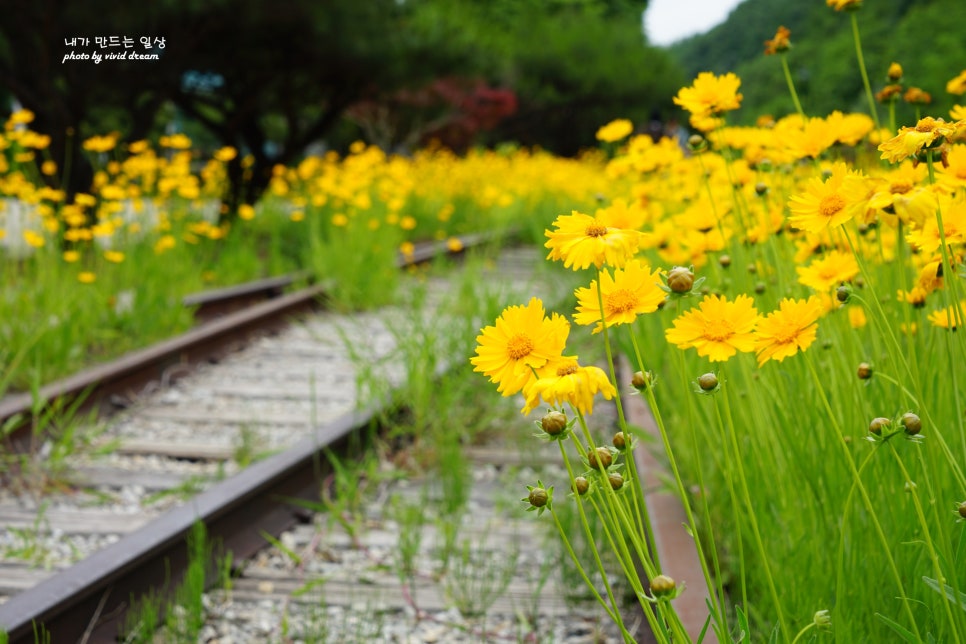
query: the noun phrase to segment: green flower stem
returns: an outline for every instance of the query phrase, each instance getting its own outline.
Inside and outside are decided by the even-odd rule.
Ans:
[[[616,375],[616,371],[612,348],[610,342],[601,286],[601,269],[596,268],[598,304],[601,312],[601,328],[608,365],[610,379],[615,387],[615,400],[618,416],[619,426],[624,436],[626,445],[631,445],[631,437],[627,430],[627,425],[623,410],[620,388]],[[654,535],[647,507],[643,497],[643,490],[639,482],[641,480],[631,451],[629,448],[626,452],[626,459],[629,482],[633,484],[632,490],[633,508],[637,528],[636,533],[644,535],[649,542],[653,543]],[[660,568],[659,558],[655,552],[654,559],[655,565]]]
[[[700,459],[701,451],[693,422],[689,422],[688,426],[692,428],[689,432],[696,461],[696,475],[702,501],[703,518],[708,535],[708,541],[712,544],[710,554],[714,571],[714,584],[706,577],[709,593],[713,594],[717,590],[713,607],[715,615],[716,626],[720,627],[719,640],[727,631],[726,612],[724,608],[726,601],[726,597],[717,549],[713,546],[716,542],[713,523],[711,519],[704,478],[704,469]],[[676,351],[676,356],[683,386],[687,389],[687,382],[684,355],[683,351]],[[742,588],[745,587],[744,566],[739,538],[738,543],[738,557],[741,577]],[[731,490],[731,498],[734,499],[733,487],[726,469],[722,468]],[[698,544],[699,557],[702,557],[701,542],[700,535],[695,532],[694,537]],[[737,514],[734,519],[737,527]]]
[[[575,494],[576,502],[583,530],[594,559],[595,565],[605,586],[613,611],[610,610],[578,562],[578,567],[585,582],[607,611],[609,616],[620,629],[626,641],[634,642],[624,626],[618,603],[616,599],[598,550],[583,506],[583,501],[579,494]],[[572,485],[576,478],[568,455],[562,441],[557,441]],[[576,556],[573,551],[555,514],[554,518],[558,526],[558,530],[564,538],[566,546],[575,562],[577,562]],[[575,442],[579,445],[579,441],[574,437]],[[652,617],[648,617],[650,623]]]
[[[846,536],[845,527],[847,519],[851,511],[856,489],[861,482],[861,477],[866,467],[871,461],[877,450],[874,449],[869,451],[857,470],[858,474],[858,478],[854,479],[851,486],[844,505],[841,520],[842,529],[839,532],[839,540],[837,548],[836,560],[837,564],[836,585],[836,595],[841,601],[845,602],[846,592],[844,584],[845,582],[845,566],[844,562],[845,552],[845,542]]]
[[[719,377],[721,390],[720,395],[724,409],[724,415],[727,422],[727,428],[734,456],[734,462],[745,503],[748,513],[747,517],[758,549],[772,601],[775,607],[781,630],[786,636],[789,632],[767,554],[761,535],[756,515],[746,477],[729,402],[726,379],[722,371]],[[718,404],[716,399],[714,405]]]
[[[612,517],[616,526],[623,526],[624,536],[630,539],[645,571],[650,579],[657,575],[660,571],[649,554],[646,541],[647,537],[638,531],[638,527],[630,518],[627,513],[625,504],[621,502],[616,492],[610,485],[607,476],[607,469],[598,461],[598,471],[603,481],[601,485],[609,502],[608,506],[612,513]],[[591,449],[595,449],[590,439],[590,435],[583,415],[577,410],[578,419],[585,434],[591,444]],[[625,485],[629,484],[625,480]]]
[[[922,532],[922,536],[930,559],[933,566],[933,574],[940,583],[945,583],[946,577],[943,573],[937,552],[933,543],[929,527],[924,514],[916,485],[912,479],[895,447],[894,443],[890,442],[889,446],[897,464],[907,484],[911,484],[909,492],[912,496],[917,518]],[[951,602],[945,600],[943,603],[950,625],[958,622],[952,612]],[[955,628],[953,633],[953,641],[959,643],[961,640]],[[933,497],[928,477],[925,478],[930,498]]]
[[[553,519],[556,527],[564,545],[572,561],[586,585],[608,615],[614,622],[618,622],[618,618],[614,614],[611,607],[598,592],[584,569],[569,540],[566,531],[563,527],[555,511],[551,507],[549,512]]]
[[[865,64],[861,44],[856,14],[853,10],[850,14],[852,28],[859,68],[863,81],[870,110],[871,115],[875,124],[876,132],[879,132],[881,128],[877,112],[876,105]]]
[[[787,57],[785,52],[782,52],[780,56],[784,74],[791,96],[797,112],[804,119],[806,117],[795,88],[787,61]]]
[[[890,324],[875,289],[864,260],[858,252],[850,234],[842,227],[842,232],[857,263],[867,288],[871,295],[870,300],[874,305],[876,315],[872,316],[875,323],[879,329],[881,336],[885,336],[890,345],[889,356],[896,360],[903,368],[910,381],[915,384],[915,389],[918,399],[924,400],[919,382],[911,367],[906,354],[902,349]],[[928,407],[922,407],[919,412],[933,431],[934,436],[942,449],[948,464],[960,487],[966,489],[966,479],[948,444],[943,436],[938,424],[933,419]],[[963,430],[961,414],[957,414],[957,419],[960,435],[964,434]],[[958,391],[954,392],[957,409],[962,409]],[[865,301],[853,293],[852,297],[864,303]]]
[[[854,482],[859,492],[883,549],[890,569],[900,594],[904,611],[917,637],[921,640],[921,635],[911,609],[909,599],[904,589],[904,585],[896,563],[892,555],[889,543],[864,484],[862,484],[860,474],[844,440],[841,428],[828,400],[823,384],[816,370],[810,355],[806,353],[805,359],[813,378],[816,390],[819,394],[834,431],[833,442],[840,445],[849,468]]]
[[[791,644],[796,644],[811,628],[815,627],[815,622],[813,621],[800,630],[793,640],[792,640]]]
[[[694,539],[699,560],[709,594],[715,595],[714,591],[715,585],[708,568],[707,559],[699,536],[695,519],[684,481],[677,464],[666,427],[653,391],[653,386],[645,389],[647,400],[661,437],[662,443],[677,489],[677,494],[687,517],[688,527]],[[645,371],[641,352],[635,333],[630,333],[639,369]],[[721,620],[719,624],[725,625],[723,605],[716,602],[716,609]]]

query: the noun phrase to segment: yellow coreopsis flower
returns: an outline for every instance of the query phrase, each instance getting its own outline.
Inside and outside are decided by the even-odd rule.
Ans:
[[[476,355],[470,359],[475,371],[481,372],[499,386],[497,391],[506,397],[521,391],[537,376],[548,375],[541,372],[549,363],[562,355],[569,332],[569,324],[565,318],[557,314],[547,317],[542,301],[534,297],[527,305],[507,307],[497,319],[494,326],[484,327],[477,339]]]
[[[843,283],[851,281],[860,271],[854,255],[840,251],[831,251],[822,258],[814,261],[808,266],[796,268],[799,278],[799,282],[821,293],[827,292]]]
[[[42,248],[45,244],[45,237],[33,230],[24,230],[22,234],[23,240],[30,246],[34,248]]]
[[[616,119],[601,127],[597,130],[596,135],[597,140],[610,143],[616,142],[628,136],[633,130],[633,125],[631,121],[627,119]]]
[[[951,94],[960,95],[966,93],[966,70],[964,70],[955,77],[947,82],[946,91]]]
[[[678,94],[673,99],[674,103],[682,107],[695,116],[703,116],[719,114],[723,112],[738,109],[743,97],[738,91],[741,82],[739,77],[730,72],[722,76],[716,76],[710,72],[700,72],[691,86],[680,89]]]
[[[587,268],[592,264],[599,268],[606,264],[616,267],[621,267],[637,252],[642,234],[638,231],[612,227],[606,212],[600,212],[595,217],[574,211],[571,215],[559,215],[554,222],[555,230],[546,230],[545,235],[549,238],[544,247],[551,249],[547,259],[564,260],[564,266],[576,270]]]
[[[104,252],[103,256],[108,262],[115,263],[122,263],[125,258],[125,254],[120,251],[114,251],[110,250]]]
[[[78,273],[77,278],[78,281],[83,284],[93,284],[96,280],[96,274],[92,272],[86,271]]]
[[[759,366],[771,360],[782,361],[800,351],[805,350],[816,340],[817,320],[823,314],[824,308],[820,300],[813,296],[806,300],[802,299],[794,300],[787,298],[780,302],[779,309],[759,320],[755,334],[755,348]]]
[[[958,329],[958,320],[966,320],[966,299],[958,304],[935,311],[929,314],[928,319],[932,324],[938,327],[953,330]]]
[[[765,55],[772,55],[786,51],[791,47],[790,38],[790,30],[783,26],[779,26],[773,39],[765,40]]]
[[[905,126],[901,128],[896,136],[880,144],[877,148],[882,154],[880,158],[894,163],[918,154],[923,150],[941,145],[945,139],[956,139],[966,127],[966,122],[962,121],[948,123],[943,120],[930,117],[924,117],[917,122],[916,126],[912,127]]]
[[[597,367],[581,367],[575,357],[562,357],[554,362],[555,371],[550,375],[535,380],[528,384],[524,391],[526,403],[521,412],[528,415],[542,400],[550,405],[559,406],[567,403],[584,415],[592,413],[594,396],[599,392],[609,401],[616,393],[616,389],[602,370]]]
[[[807,182],[805,193],[794,195],[789,199],[789,208],[792,214],[788,219],[795,227],[810,232],[819,232],[825,229],[839,226],[855,217],[867,203],[869,191],[861,172],[851,170],[843,163],[839,162],[834,165],[830,176],[824,181],[818,177],[814,177]]]
[[[733,303],[723,297],[712,295],[702,300],[698,308],[687,311],[673,321],[674,327],[665,331],[666,339],[681,349],[696,348],[700,356],[708,357],[712,362],[726,361],[739,351],[746,352],[754,351],[755,345],[754,330],[759,320],[759,316],[751,298],[746,295],[739,295]]]
[[[597,280],[592,281],[588,288],[579,288],[574,292],[578,300],[577,312],[574,317],[576,323],[582,325],[597,324],[592,333],[597,333],[603,330],[603,317],[608,327],[624,324],[633,323],[638,315],[655,311],[666,298],[666,294],[660,287],[662,273],[658,270],[652,271],[647,265],[635,259],[627,262],[624,269],[615,269],[613,278],[606,268],[601,271],[599,288]],[[600,303],[603,299],[603,313]]]

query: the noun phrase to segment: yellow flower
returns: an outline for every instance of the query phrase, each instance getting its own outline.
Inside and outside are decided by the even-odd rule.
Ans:
[[[80,253],[75,250],[68,250],[63,252],[62,257],[64,262],[69,263],[74,263],[80,260]]]
[[[765,41],[765,55],[773,55],[777,53],[781,53],[786,51],[791,47],[790,38],[790,30],[783,26],[779,26],[773,39]]]
[[[105,136],[93,136],[83,141],[82,146],[84,150],[100,153],[110,151],[115,147],[117,140],[116,136],[112,135],[107,135]]]
[[[293,210],[290,214],[289,218],[293,222],[299,222],[304,221],[305,215],[303,210]]]
[[[596,135],[597,140],[610,143],[618,141],[628,136],[633,130],[633,126],[631,121],[627,119],[616,119],[601,127],[597,130]]]
[[[463,242],[457,237],[449,237],[446,242],[447,250],[451,253],[457,253],[463,250],[464,248]]]
[[[850,326],[854,329],[863,328],[867,323],[867,318],[864,309],[859,306],[848,306],[848,315]]]
[[[160,254],[175,247],[176,245],[176,239],[171,235],[164,235],[158,239],[154,246],[154,250],[155,254]]]
[[[57,170],[57,164],[52,160],[45,160],[41,165],[41,172],[46,176],[52,176],[56,174]]]
[[[189,137],[181,133],[177,133],[171,135],[161,136],[159,140],[160,146],[168,148],[186,150],[191,147],[192,143]]]
[[[118,251],[113,251],[109,250],[104,252],[103,256],[108,262],[115,263],[119,263],[123,262],[125,258],[125,253]]]
[[[526,385],[536,378],[534,371],[539,375],[548,375],[540,372],[551,361],[561,356],[569,333],[569,324],[563,316],[554,313],[551,318],[546,317],[543,303],[534,296],[526,306],[510,306],[504,310],[493,326],[486,326],[477,337],[476,355],[470,359],[475,371],[481,372],[493,382],[498,384],[498,392],[507,397],[523,390]]]
[[[582,325],[597,324],[592,333],[599,333],[603,328],[600,298],[603,298],[604,316],[608,327],[624,324],[633,323],[637,315],[655,311],[666,298],[666,293],[658,286],[661,282],[659,270],[651,271],[647,265],[638,260],[634,259],[627,262],[623,270],[615,269],[613,278],[605,267],[600,274],[600,294],[598,294],[598,280],[593,280],[588,288],[579,288],[574,292],[578,300],[577,312],[574,317],[576,323]]]
[[[779,310],[771,313],[759,321],[755,335],[755,348],[759,366],[773,359],[780,362],[800,351],[806,350],[816,339],[817,321],[825,309],[817,297],[813,296],[806,300],[802,299],[794,300],[787,298],[780,301]]]
[[[713,362],[727,360],[739,351],[749,352],[755,349],[755,339],[754,330],[759,318],[751,298],[746,295],[739,295],[732,303],[723,297],[712,295],[702,299],[697,310],[693,309],[687,311],[674,320],[674,327],[666,331],[666,339],[681,349],[696,348],[699,355],[707,357]]]
[[[331,222],[333,226],[340,227],[345,227],[348,223],[348,218],[345,214],[341,213],[335,213],[331,218]]]
[[[11,129],[18,125],[24,125],[28,124],[34,120],[34,114],[31,110],[25,109],[20,109],[11,114],[6,123],[6,129]]]
[[[966,93],[966,70],[964,70],[955,77],[947,82],[946,91],[951,94],[960,95]]]
[[[416,219],[411,216],[406,215],[401,218],[399,223],[400,228],[404,230],[413,230],[417,225]]]
[[[551,249],[547,259],[564,260],[564,266],[576,270],[584,269],[592,264],[599,268],[605,264],[616,267],[620,267],[635,254],[639,247],[641,232],[611,227],[609,217],[603,211],[594,217],[574,211],[571,215],[559,215],[554,222],[555,231],[546,230],[547,241],[545,247]]]
[[[869,191],[862,175],[857,171],[849,170],[845,163],[839,162],[833,166],[832,173],[825,181],[818,177],[814,177],[807,183],[805,193],[794,195],[789,199],[789,208],[792,214],[788,219],[795,227],[810,232],[820,232],[825,229],[839,226],[853,218],[867,202]]]
[[[77,280],[81,283],[86,284],[90,284],[96,282],[96,275],[92,272],[84,271],[77,274]]]
[[[826,0],[828,6],[833,8],[837,11],[850,10],[856,10],[860,8],[862,4],[862,0]]]
[[[559,406],[568,403],[582,414],[591,414],[593,409],[593,398],[599,392],[609,401],[616,393],[616,389],[601,369],[596,367],[581,367],[575,357],[563,357],[555,361],[555,372],[551,375],[532,381],[525,389],[526,404],[522,410],[522,414],[529,414],[539,403],[541,399],[550,405]]]
[[[958,329],[958,320],[966,319],[966,300],[962,300],[958,306],[958,316],[956,305],[948,307],[944,309],[935,311],[929,314],[928,319],[935,326],[952,330]]]
[[[692,86],[680,89],[678,95],[673,99],[674,103],[682,107],[695,116],[704,116],[718,114],[722,112],[738,109],[743,96],[737,91],[741,82],[738,76],[730,72],[722,76],[716,76],[710,72],[699,73]]]
[[[795,267],[799,277],[799,282],[821,293],[826,292],[855,277],[860,270],[854,256],[850,253],[839,251],[831,251],[822,258],[814,261],[809,265],[804,267]]]
[[[917,122],[916,126],[912,127],[905,126],[901,128],[896,136],[880,144],[877,149],[883,153],[880,158],[894,163],[915,155],[928,148],[938,146],[948,137],[954,137],[961,128],[957,124],[963,122],[947,123],[942,119],[936,119],[932,117],[924,117]]]
[[[238,209],[238,217],[243,220],[248,221],[253,220],[255,216],[255,211],[253,207],[249,204],[241,204]]]
[[[33,230],[23,230],[22,236],[25,242],[30,246],[34,248],[42,248],[45,244],[45,238],[40,234]]]
[[[213,157],[217,160],[223,162],[229,162],[237,156],[237,151],[234,147],[226,146],[214,151]]]

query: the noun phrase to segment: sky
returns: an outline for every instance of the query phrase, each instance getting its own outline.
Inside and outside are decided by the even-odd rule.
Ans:
[[[644,28],[652,44],[660,46],[667,45],[686,37],[705,32],[725,20],[732,9],[743,0],[649,0],[648,7],[644,14]]]

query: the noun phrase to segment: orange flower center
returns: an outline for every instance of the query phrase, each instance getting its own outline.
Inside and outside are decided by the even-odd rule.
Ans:
[[[606,296],[605,299],[606,308],[611,312],[616,313],[624,313],[632,310],[638,305],[638,300],[634,293],[626,289],[620,289]]]
[[[723,341],[728,339],[734,335],[734,327],[730,321],[718,319],[720,320],[710,320],[705,323],[704,330],[704,337],[709,340],[714,341]]]
[[[508,356],[514,360],[519,360],[525,357],[531,353],[534,347],[534,343],[530,337],[524,334],[517,334],[509,340],[506,347]]]
[[[595,222],[587,227],[585,231],[585,234],[590,237],[601,237],[607,234],[607,227]]]
[[[572,363],[565,366],[561,367],[557,370],[557,376],[561,377],[573,374],[578,371],[578,366],[576,363]]]
[[[798,334],[798,329],[793,323],[786,322],[774,330],[773,337],[776,344],[787,344],[794,341]]]
[[[832,194],[823,198],[819,204],[818,209],[821,215],[828,217],[832,217],[843,209],[846,204],[845,200],[840,196],[836,194]]]
[[[931,119],[924,119],[917,123],[915,130],[918,132],[931,132],[935,129],[936,125],[935,121]]]

